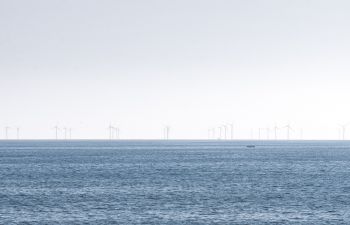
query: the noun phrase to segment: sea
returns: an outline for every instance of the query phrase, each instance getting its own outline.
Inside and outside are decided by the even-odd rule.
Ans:
[[[326,224],[350,224],[350,142],[346,141],[174,141],[143,141],[0,141],[0,224],[7,225],[17,224],[30,225],[53,225],[57,224],[72,225],[89,224],[93,225],[108,224],[234,224],[242,225],[283,224],[321,225]],[[249,149],[247,145],[255,145]]]

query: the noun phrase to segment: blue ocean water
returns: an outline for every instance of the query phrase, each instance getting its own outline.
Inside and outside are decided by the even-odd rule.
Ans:
[[[350,142],[305,141],[301,142],[189,141],[121,141],[117,142],[101,141],[0,141],[0,224],[138,224],[309,224],[350,224]],[[257,148],[246,148],[247,144],[254,144]]]

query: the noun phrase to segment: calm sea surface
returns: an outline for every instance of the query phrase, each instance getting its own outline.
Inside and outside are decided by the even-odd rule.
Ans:
[[[155,141],[122,141],[118,142],[88,141],[57,142],[51,141],[1,141],[0,146],[0,224],[8,225],[15,224],[94,224],[231,224],[303,224],[307,225],[338,224],[350,224],[350,142],[247,142]],[[257,148],[251,149],[245,147],[249,144],[255,144]]]

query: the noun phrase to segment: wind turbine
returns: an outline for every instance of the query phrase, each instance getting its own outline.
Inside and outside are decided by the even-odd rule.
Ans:
[[[67,139],[67,133],[68,129],[65,127],[63,128],[64,132],[64,139]]]
[[[170,127],[167,125],[163,127],[163,138],[164,140],[168,140],[169,138],[169,133]]]
[[[213,133],[213,139],[216,139],[216,129],[214,128],[212,129]]]
[[[259,128],[258,131],[258,138],[260,141],[261,137],[261,132],[262,128]]]
[[[5,132],[5,139],[8,139],[8,132],[10,128],[10,127],[7,126],[4,128]]]
[[[111,140],[113,135],[113,129],[114,127],[110,124],[108,128],[109,130],[109,140]]]
[[[168,126],[165,126],[165,139],[168,140],[169,138],[170,130],[170,126],[166,125]]]
[[[20,128],[18,127],[16,128],[17,140],[19,140]]]
[[[276,141],[277,139],[277,130],[279,129],[275,124],[274,129],[274,137]]]
[[[346,129],[347,127],[350,123],[345,123],[347,124],[339,125],[341,127],[342,139],[345,140]]]
[[[231,140],[235,139],[234,138],[234,125],[232,122],[230,125],[229,123],[231,134]]]
[[[290,138],[290,131],[292,130],[293,132],[293,130],[290,125],[291,124],[287,124],[284,128],[288,129],[287,130],[287,140],[291,139]]]
[[[118,139],[119,139],[119,128],[118,127],[114,127],[115,133],[115,138]]]
[[[268,140],[270,139],[270,128],[266,128],[267,141]]]
[[[54,127],[55,131],[55,138],[57,141],[58,137],[58,133],[59,127],[57,125]]]
[[[226,125],[222,125],[222,126],[224,129],[224,138],[226,141],[227,137],[227,126]]]
[[[170,131],[170,126],[167,126],[167,139],[169,139]]]

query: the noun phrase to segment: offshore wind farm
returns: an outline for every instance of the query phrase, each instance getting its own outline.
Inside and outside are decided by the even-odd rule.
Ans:
[[[223,224],[252,225],[337,225],[350,224],[350,107],[348,103],[350,95],[350,0],[147,0],[49,0],[0,0],[0,225],[74,224],[95,225],[129,224],[172,225]]]
[[[207,129],[207,136],[203,136],[198,138],[193,138],[199,140],[277,140],[318,140],[318,138],[304,138],[304,129],[299,127],[293,128],[289,123],[285,125],[279,126],[276,125],[264,128],[249,128],[250,132],[250,136],[246,133],[240,134],[240,129],[233,123],[228,123],[216,126]],[[75,138],[72,134],[73,128],[64,126],[60,128],[57,124],[53,129],[48,131],[48,133],[52,133],[52,137],[40,138],[41,137],[35,139],[68,140],[77,139],[94,140],[99,139],[112,140],[131,139],[148,140],[142,137],[121,137],[119,127],[115,125],[109,124],[108,128],[100,131],[107,135],[101,138],[88,137],[80,136]],[[346,123],[338,126],[334,126],[332,138],[324,139],[320,138],[319,140],[346,140],[350,138],[347,134],[347,128],[350,123]],[[20,127],[4,126],[3,139],[8,140],[33,139],[20,135]],[[162,128],[161,135],[153,137],[147,139],[153,140],[167,140],[171,139],[176,140],[191,139],[191,138],[171,137],[170,132],[171,126],[167,125]],[[247,129],[243,127],[242,130]],[[198,132],[203,134],[205,132]],[[78,128],[76,131],[79,132]]]

